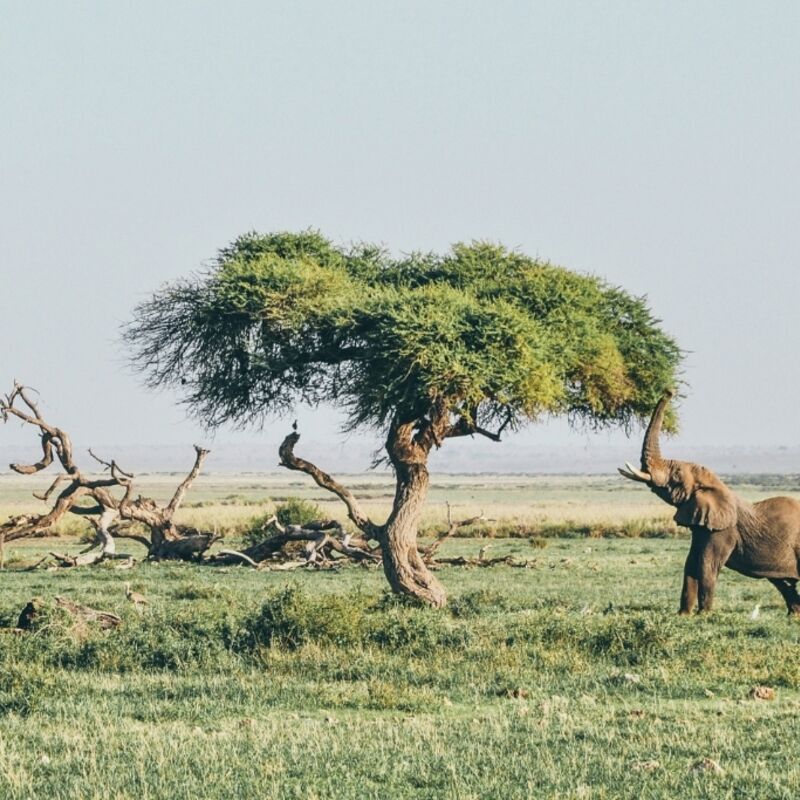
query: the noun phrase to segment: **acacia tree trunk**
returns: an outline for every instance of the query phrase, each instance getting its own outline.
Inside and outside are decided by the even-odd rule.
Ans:
[[[379,535],[383,556],[384,571],[391,587],[394,592],[411,595],[432,606],[443,607],[447,600],[445,590],[425,564],[417,548],[417,534],[429,483],[429,476],[426,464],[395,464],[396,474],[396,491],[392,511]]]
[[[428,568],[418,550],[417,535],[429,484],[427,464],[429,453],[436,440],[428,428],[421,435],[413,423],[403,424],[396,423],[391,426],[385,447],[396,474],[396,491],[391,514],[379,531],[385,573],[393,591],[412,596],[427,604],[437,607],[446,606],[447,597],[443,587]]]
[[[427,604],[439,607],[446,605],[446,593],[424,562],[417,548],[417,534],[429,483],[427,465],[428,455],[436,439],[427,432],[421,436],[415,427],[416,421],[404,424],[394,423],[391,428],[385,445],[396,474],[396,491],[392,511],[385,524],[379,525],[371,521],[361,508],[353,494],[330,475],[310,462],[295,455],[294,447],[299,439],[299,433],[290,433],[281,444],[279,451],[281,465],[310,475],[318,485],[337,495],[346,505],[350,519],[363,533],[366,538],[379,541],[385,573],[393,592],[412,596]]]

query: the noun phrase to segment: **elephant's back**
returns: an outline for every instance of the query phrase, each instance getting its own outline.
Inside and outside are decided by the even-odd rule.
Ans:
[[[771,543],[776,552],[785,549],[792,550],[796,559],[800,560],[800,501],[790,497],[780,496],[761,501],[753,506],[758,523],[760,537],[763,541]]]
[[[757,514],[761,517],[776,521],[781,520],[785,521],[794,520],[800,528],[800,501],[787,496],[779,496],[760,501],[753,504]]]
[[[732,568],[752,577],[800,579],[800,502],[792,498],[783,496],[770,498],[751,505],[742,503],[738,526],[741,539],[728,564]]]

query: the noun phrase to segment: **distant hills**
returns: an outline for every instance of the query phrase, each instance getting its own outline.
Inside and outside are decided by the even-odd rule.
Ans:
[[[515,443],[513,439],[499,444],[454,440],[432,455],[431,472],[459,474],[493,473],[568,474],[616,474],[616,468],[626,460],[638,461],[638,445],[546,445],[538,446],[529,442]],[[767,473],[800,474],[800,446],[763,448],[738,446],[724,447],[688,447],[665,445],[665,455],[699,462],[722,474]],[[95,451],[107,458],[114,458],[125,468],[135,472],[185,472],[191,465],[194,455],[191,445],[182,446],[164,445],[92,445]],[[249,442],[241,444],[221,443],[208,445],[212,451],[206,463],[206,471],[212,473],[273,473],[278,471],[277,441],[265,440],[262,445]],[[368,470],[375,457],[375,441],[353,437],[340,443],[300,442],[296,452],[331,473],[362,473]],[[0,445],[0,472],[6,471],[10,462],[29,462],[39,456],[35,447]],[[79,456],[79,462],[90,470],[92,461]],[[85,447],[76,446],[76,453],[85,452]]]

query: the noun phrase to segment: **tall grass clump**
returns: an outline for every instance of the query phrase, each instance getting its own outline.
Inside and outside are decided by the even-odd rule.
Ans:
[[[435,648],[461,647],[469,638],[468,627],[454,623],[448,616],[432,609],[416,606],[389,594],[374,603],[358,595],[315,595],[293,587],[287,587],[269,595],[259,609],[243,622],[234,646],[241,651],[257,651],[261,648],[276,646],[292,650],[311,643],[327,646],[373,648],[402,651],[408,654],[423,653]]]

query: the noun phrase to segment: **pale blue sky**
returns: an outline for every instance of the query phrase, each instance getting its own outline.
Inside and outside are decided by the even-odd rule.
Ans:
[[[336,241],[377,240],[395,250],[444,249],[453,241],[488,237],[579,270],[590,271],[643,295],[689,354],[681,443],[718,445],[798,442],[798,254],[800,250],[800,4],[793,2],[362,2],[0,2],[0,385],[19,378],[41,389],[48,412],[82,441],[104,443],[189,442],[202,437],[167,395],[152,396],[126,370],[117,331],[135,303],[164,281],[188,273],[242,231],[317,227]],[[572,442],[564,425],[548,425],[521,435],[520,442]],[[306,439],[332,440],[329,413],[304,417]],[[26,441],[22,432],[5,428],[0,441]],[[222,431],[217,442],[236,439]]]

